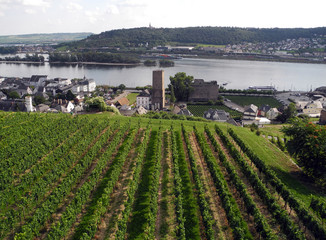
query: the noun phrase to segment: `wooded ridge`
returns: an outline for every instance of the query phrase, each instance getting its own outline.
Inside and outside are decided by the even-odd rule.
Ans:
[[[243,42],[259,42],[263,41],[268,42],[275,42],[288,39],[307,38],[312,38],[318,36],[322,36],[326,35],[326,27],[312,28],[248,28],[226,27],[198,27],[176,28],[152,28],[142,27],[144,28],[121,29],[108,31],[92,35],[85,39],[67,44],[68,46],[80,48],[99,47],[129,47],[146,45],[151,46],[161,45],[172,42],[182,44],[213,44],[217,45],[232,44]]]

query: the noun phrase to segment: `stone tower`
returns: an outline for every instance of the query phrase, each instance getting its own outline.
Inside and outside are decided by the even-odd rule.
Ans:
[[[152,110],[162,110],[165,106],[165,98],[164,79],[164,71],[162,70],[157,70],[153,71],[152,93],[151,106],[152,104]]]
[[[25,99],[25,105],[27,110],[25,111],[29,112],[33,112],[34,110],[34,108],[32,104],[32,97],[30,96],[26,96]]]

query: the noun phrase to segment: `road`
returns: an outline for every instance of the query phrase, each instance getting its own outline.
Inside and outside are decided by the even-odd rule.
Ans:
[[[122,98],[127,96],[127,95],[133,91],[130,90],[123,90],[125,91],[121,94],[120,94],[110,101],[113,101],[111,102],[115,104],[116,102]]]

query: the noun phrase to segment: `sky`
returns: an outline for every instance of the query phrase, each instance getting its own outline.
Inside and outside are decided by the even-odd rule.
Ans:
[[[326,26],[326,0],[320,0],[206,0],[93,0],[0,0],[0,35],[10,35],[40,33],[85,32],[98,33],[115,29],[141,27],[146,27],[150,24],[154,27],[173,27],[209,26],[248,27],[266,28],[319,27]]]

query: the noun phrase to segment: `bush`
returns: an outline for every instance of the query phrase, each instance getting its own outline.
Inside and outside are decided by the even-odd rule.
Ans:
[[[290,154],[296,156],[299,163],[302,166],[305,173],[312,178],[316,180],[320,178],[322,179],[326,171],[326,128],[321,126],[316,125],[303,119],[296,118],[291,121],[292,125],[288,127],[284,127],[282,130],[290,139],[287,143],[287,148]]]

